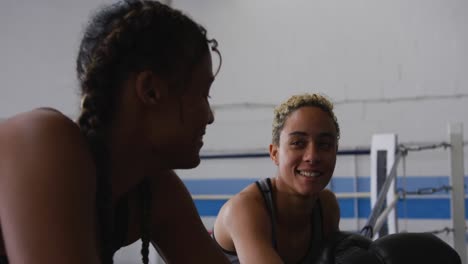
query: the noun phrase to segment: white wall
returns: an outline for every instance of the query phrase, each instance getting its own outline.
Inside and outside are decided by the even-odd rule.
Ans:
[[[444,140],[447,122],[461,122],[467,126],[466,104],[468,99],[468,24],[468,2],[461,0],[376,1],[370,0],[348,1],[268,0],[196,0],[173,0],[172,5],[183,10],[207,27],[209,34],[219,40],[224,60],[222,71],[214,85],[212,102],[215,106],[217,121],[209,130],[204,150],[265,149],[269,141],[272,107],[292,94],[307,91],[325,93],[336,102],[336,110],[343,130],[341,147],[368,146],[371,134],[381,132],[396,132],[404,142],[439,141]],[[0,119],[39,106],[53,106],[72,116],[76,115],[79,101],[74,66],[81,31],[90,12],[97,6],[110,0],[61,1],[57,0],[2,0],[0,4],[0,82]],[[252,103],[250,108],[226,105]],[[467,128],[464,137],[468,138]]]
[[[103,3],[112,1],[96,0],[67,1],[57,0],[1,0],[0,5],[0,84],[0,118],[5,118],[19,112],[42,106],[52,106],[71,116],[76,116],[79,104],[79,91],[75,75],[75,61],[82,30],[92,9]]]
[[[213,88],[213,104],[220,105],[235,103],[276,104],[293,94],[307,91],[325,93],[337,103],[336,109],[343,131],[342,146],[369,145],[371,134],[379,132],[397,132],[403,141],[439,141],[445,139],[447,122],[463,122],[467,127],[468,77],[468,2],[461,0],[402,0],[390,1],[360,0],[356,1],[302,0],[244,0],[230,1],[208,0],[174,0],[172,5],[186,11],[208,28],[209,33],[219,41],[224,60],[222,71]],[[222,108],[217,111],[217,121],[208,132],[208,143],[205,149],[254,148],[263,147],[268,144],[271,119],[271,108],[238,108]],[[229,139],[237,139],[235,147]]]
[[[313,0],[172,0],[172,5],[183,10],[205,26],[210,35],[219,41],[224,63],[220,74],[213,86],[212,102],[216,109],[216,121],[208,130],[204,152],[266,150],[270,140],[272,106],[294,94],[304,92],[318,92],[326,94],[336,102],[336,110],[342,129],[341,147],[346,148],[369,146],[372,133],[396,132],[401,142],[439,142],[447,139],[447,122],[462,122],[465,128],[464,139],[468,139],[468,19],[468,2],[464,0]],[[82,29],[90,12],[96,7],[112,0],[1,0],[0,8],[0,119],[39,106],[52,106],[71,116],[76,116],[79,101],[74,68],[74,64]],[[183,178],[262,177],[271,176],[275,168],[266,160],[237,162],[222,160],[205,162],[196,170],[179,172]],[[408,165],[408,175],[449,175],[445,153],[435,152],[414,156],[412,165]],[[342,159],[337,166],[336,175],[367,176],[368,161],[359,159],[357,166]]]

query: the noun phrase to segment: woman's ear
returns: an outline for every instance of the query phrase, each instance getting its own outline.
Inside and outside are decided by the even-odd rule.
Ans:
[[[275,144],[270,144],[269,147],[269,151],[271,160],[275,161],[274,162],[277,166],[279,165],[278,158],[278,146]]]
[[[168,96],[168,86],[167,82],[159,76],[150,71],[144,71],[138,73],[135,78],[135,87],[136,93],[139,99],[145,104],[157,104],[161,100]]]

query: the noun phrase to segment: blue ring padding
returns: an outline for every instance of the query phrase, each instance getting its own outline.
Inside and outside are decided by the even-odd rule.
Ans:
[[[215,194],[226,195],[232,195],[237,193],[250,184],[254,183],[258,179],[254,178],[250,178],[246,179],[184,179],[184,182],[192,195],[207,194],[211,195]],[[449,176],[413,176],[406,178],[405,190],[414,191],[421,188],[447,186],[449,185]],[[354,187],[354,179],[351,177],[347,177],[333,176],[333,177],[328,187],[336,193],[340,193],[344,192],[349,193],[355,192]],[[357,192],[370,192],[370,177],[359,177],[357,183]],[[403,182],[401,178],[397,178],[397,188],[403,188]],[[446,192],[441,192],[437,194],[451,194]],[[465,176],[465,182],[468,182],[468,178]],[[466,189],[464,193],[468,194],[468,189]]]
[[[450,200],[450,192],[439,192],[436,198],[427,195],[423,196],[409,197],[405,200],[399,201],[397,205],[398,218],[425,219],[451,219]],[[185,179],[184,182],[192,195],[233,195],[237,193],[257,179],[252,178],[250,179]],[[339,201],[342,218],[368,218],[370,211],[370,198],[339,198]],[[445,185],[449,185],[449,176],[413,176],[406,178],[406,190],[410,191],[414,191],[418,189],[432,187],[436,188]],[[218,200],[195,200],[195,204],[201,216],[216,216],[219,210],[226,200],[220,199]],[[354,193],[354,179],[349,177],[344,177],[334,176],[328,187],[336,193]],[[358,180],[358,192],[370,192],[370,178],[361,176]],[[403,188],[403,183],[400,178],[397,182],[397,188]],[[356,217],[354,206],[357,199],[358,213]],[[468,210],[466,207],[465,211],[468,216]],[[467,176],[464,181],[468,182]],[[464,206],[468,205],[467,201]],[[468,193],[467,189],[465,193]]]
[[[397,205],[397,212],[398,218],[417,219],[451,219],[450,206],[450,199],[444,198],[433,198],[427,199],[407,199],[404,201],[399,201]],[[215,217],[218,213],[221,207],[227,200],[223,199],[217,200],[194,200],[195,204],[199,213],[203,217]],[[338,199],[341,213],[341,218],[356,218],[354,210],[354,198],[342,198]],[[366,198],[358,198],[358,218],[368,218],[370,214],[370,199]],[[468,201],[465,201],[465,207],[466,217],[468,217]],[[404,210],[404,203],[406,202],[406,210]]]

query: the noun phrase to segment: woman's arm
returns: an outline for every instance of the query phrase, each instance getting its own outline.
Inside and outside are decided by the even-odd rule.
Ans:
[[[241,192],[230,200],[221,210],[216,221],[215,228],[215,234],[218,242],[225,241],[233,242],[238,257],[241,263],[246,264],[252,263],[257,264],[270,264],[283,263],[280,257],[277,253],[272,244],[271,221],[263,202],[262,197],[256,197],[254,193],[248,192]]]
[[[95,176],[93,166],[77,128],[72,121],[55,112],[34,111],[3,122],[0,128],[0,219],[3,238],[10,263],[48,263],[91,263],[99,263],[96,242],[95,217]]]
[[[190,194],[181,180],[173,171],[165,171],[160,173],[152,179],[152,188],[153,206],[152,213],[153,217],[152,226],[152,238],[154,245],[167,263],[229,263],[225,256],[210,237],[199,216]]]

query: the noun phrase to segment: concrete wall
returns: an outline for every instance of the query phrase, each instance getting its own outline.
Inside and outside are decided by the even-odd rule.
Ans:
[[[359,0],[355,1],[331,0],[172,0],[171,4],[187,13],[206,27],[210,36],[218,40],[223,57],[223,67],[212,89],[212,103],[215,109],[216,121],[207,131],[204,153],[242,153],[266,150],[269,143],[273,106],[293,94],[305,92],[317,92],[327,94],[336,103],[336,111],[342,130],[341,149],[368,148],[373,134],[380,133],[397,133],[401,143],[435,143],[447,140],[447,123],[458,122],[465,126],[464,138],[468,139],[468,29],[468,2],[461,0]],[[52,106],[72,117],[77,116],[79,100],[74,64],[82,29],[91,10],[111,0],[1,0],[0,5],[0,119],[40,106]],[[194,170],[178,172],[185,181],[191,184],[190,180],[246,180],[272,176],[276,169],[267,158],[234,160],[204,160],[201,166]],[[448,154],[442,150],[410,154],[407,160],[406,170],[399,169],[401,174],[420,179],[427,177],[447,177],[449,173]],[[335,175],[338,180],[359,178],[368,179],[370,164],[367,156],[339,157]],[[450,220],[414,220],[408,227],[417,229],[423,226],[433,229],[448,225]],[[119,253],[117,263],[130,263],[139,252],[136,245],[131,251]],[[343,228],[355,229],[363,223],[358,219],[343,219]],[[203,216],[209,229],[213,216]]]

